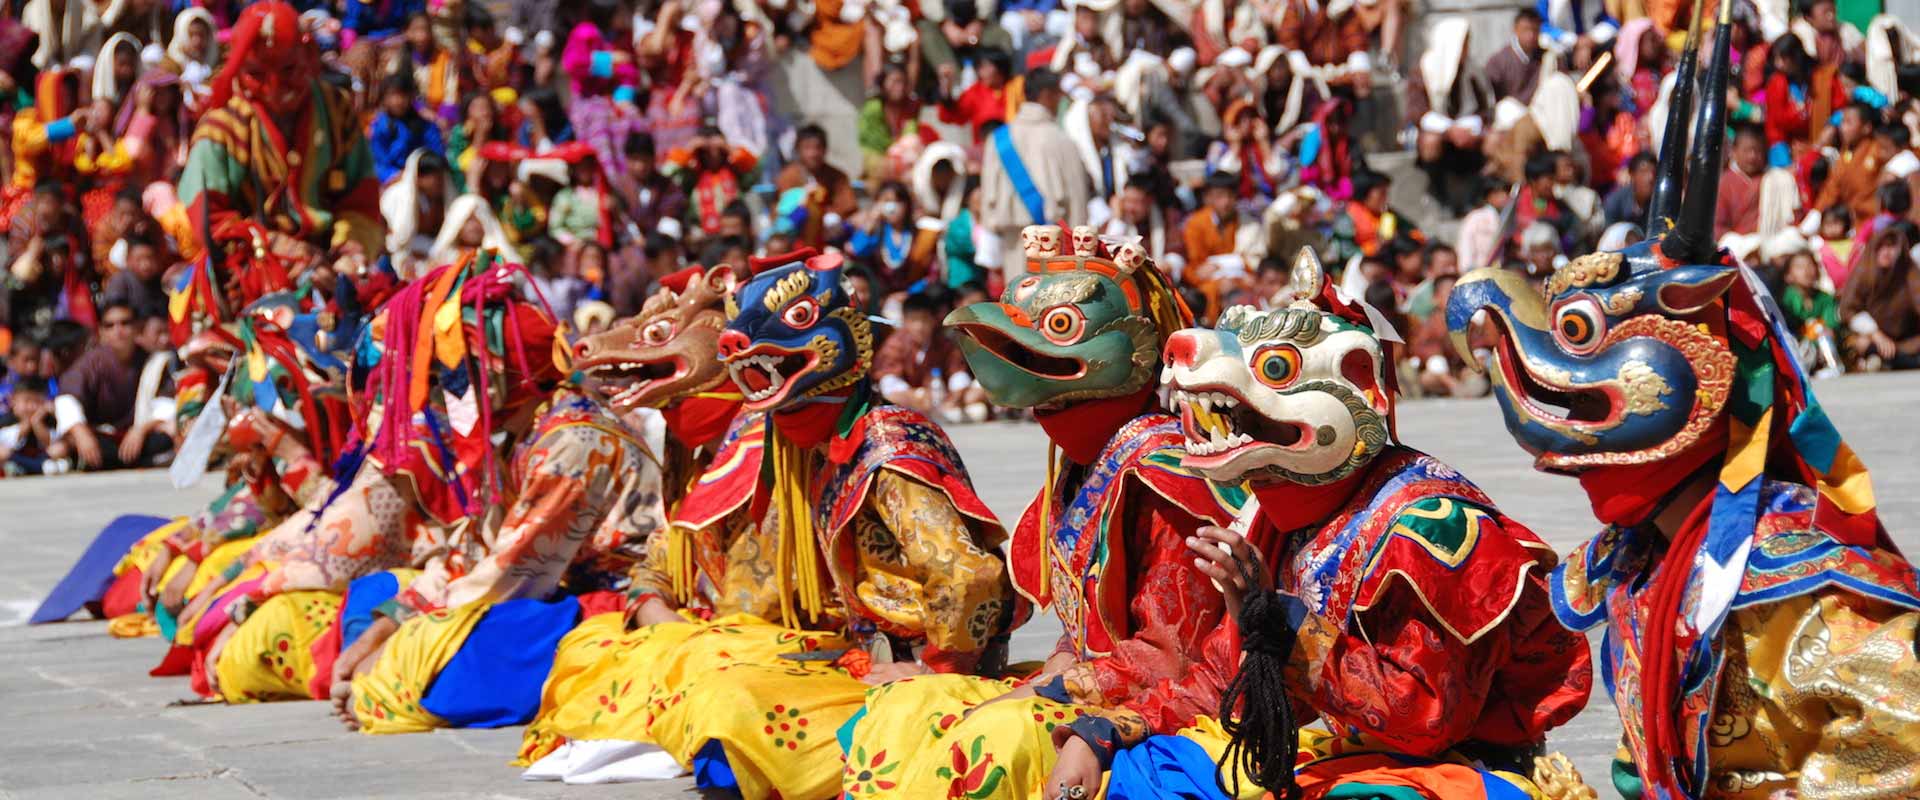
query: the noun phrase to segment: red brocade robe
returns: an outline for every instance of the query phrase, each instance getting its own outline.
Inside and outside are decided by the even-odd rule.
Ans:
[[[1110,708],[1137,704],[1164,708],[1168,700],[1151,697],[1158,687],[1183,678],[1201,660],[1202,644],[1224,619],[1222,595],[1194,565],[1185,541],[1201,525],[1229,525],[1242,499],[1240,492],[1220,487],[1179,466],[1184,446],[1177,419],[1159,412],[1142,415],[1121,426],[1092,463],[1043,488],[1016,528],[1011,548],[1015,587],[1027,600],[1053,608],[1066,629],[1054,652],[1074,653],[1080,660],[1042,693],[1063,702]],[[1215,709],[1204,704],[1179,704],[1169,731]],[[1048,516],[1043,537],[1042,511]]]
[[[1285,674],[1298,725],[1318,715],[1335,735],[1363,734],[1409,756],[1434,758],[1468,741],[1517,748],[1543,742],[1548,730],[1572,718],[1589,699],[1592,677],[1587,643],[1554,620],[1544,579],[1554,562],[1552,551],[1525,527],[1501,515],[1482,492],[1444,464],[1416,451],[1396,447],[1379,456],[1363,473],[1331,487],[1255,488],[1264,509],[1285,513],[1288,492],[1353,490],[1351,496],[1320,522],[1279,537],[1269,514],[1249,537],[1256,545],[1277,540],[1276,588],[1301,598],[1308,607]],[[1217,709],[1220,696],[1240,667],[1241,634],[1230,619],[1206,640],[1204,658],[1186,677],[1150,691],[1152,702],[1129,705],[1124,714],[1082,719],[1073,726],[1091,745],[1118,747],[1179,727],[1188,706]]]

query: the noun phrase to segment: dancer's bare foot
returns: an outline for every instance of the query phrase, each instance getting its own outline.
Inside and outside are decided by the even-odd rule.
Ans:
[[[350,677],[345,679],[336,679],[330,689],[330,700],[333,713],[348,731],[359,731],[360,724],[353,710],[353,689]]]

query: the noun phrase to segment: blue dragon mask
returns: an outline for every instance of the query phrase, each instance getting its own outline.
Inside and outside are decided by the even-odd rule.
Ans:
[[[819,254],[808,248],[785,255],[752,261],[754,276],[727,299],[727,325],[718,342],[718,354],[743,394],[747,411],[787,410],[812,398],[857,384],[867,376],[875,349],[869,320],[854,307],[842,279],[843,258],[837,253]]]
[[[1657,236],[1616,252],[1593,253],[1572,260],[1537,287],[1515,272],[1487,267],[1466,274],[1453,289],[1446,318],[1455,345],[1469,363],[1479,363],[1469,346],[1469,330],[1484,313],[1493,340],[1486,364],[1510,432],[1543,471],[1578,472],[1592,467],[1647,465],[1691,450],[1717,427],[1734,393],[1736,354],[1730,340],[1729,290],[1739,286],[1742,309],[1753,304],[1737,263],[1711,241],[1724,135],[1730,42],[1728,21],[1722,14],[1699,114],[1690,129],[1717,133],[1698,137],[1684,160],[1696,59],[1691,47],[1683,55],[1662,147],[1647,228]]]

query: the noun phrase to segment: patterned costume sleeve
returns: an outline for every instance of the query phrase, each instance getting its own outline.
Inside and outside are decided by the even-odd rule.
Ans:
[[[1157,684],[1181,678],[1198,659],[1203,641],[1220,625],[1224,607],[1222,597],[1206,576],[1194,568],[1185,540],[1201,522],[1144,486],[1135,485],[1133,510],[1126,522],[1127,556],[1138,563],[1129,565],[1133,595],[1128,605],[1131,637],[1115,643],[1110,654],[1076,664],[1064,674],[1066,689],[1073,702],[1098,706],[1126,705]]]
[[[928,641],[920,660],[935,671],[965,673],[974,666],[996,632],[1008,602],[1009,584],[1004,561],[975,545],[970,524],[944,493],[892,470],[882,470],[874,477],[868,507],[875,510],[898,544],[898,551],[891,560],[860,542],[863,571],[859,593],[867,595],[871,586],[878,592],[883,582],[911,581],[919,584],[910,604],[918,605],[919,627]]]
[[[1730,621],[1740,629],[1733,639],[1746,645],[1729,653],[1730,665],[1707,738],[1711,753],[1713,787],[1762,787],[1778,779],[1776,764],[1800,764],[1796,789],[1801,797],[1825,796],[1838,790],[1852,797],[1875,798],[1909,797],[1920,780],[1920,725],[1911,712],[1920,691],[1920,669],[1913,647],[1920,613],[1843,590],[1827,590],[1737,610]],[[1737,673],[1737,659],[1745,661],[1745,676]],[[1789,713],[1769,713],[1769,702]]]
[[[209,113],[195,130],[185,168],[180,179],[179,192],[180,201],[187,208],[194,230],[203,236],[221,227],[227,220],[242,216],[241,212],[234,208],[232,200],[245,179],[245,169],[229,150],[237,133],[234,129],[239,123],[226,113]]]
[[[573,425],[556,429],[534,443],[525,457],[526,468],[515,501],[507,510],[497,538],[489,553],[465,574],[448,582],[443,596],[419,595],[410,586],[400,600],[415,610],[425,612],[472,602],[493,602],[520,597],[543,596],[556,588],[581,549],[587,544],[621,493],[622,467],[635,467],[620,438],[591,425]]]
[[[1125,705],[1103,708],[1085,708],[1088,714],[1070,724],[1071,731],[1091,746],[1104,767],[1109,765],[1114,751],[1139,743],[1151,735],[1172,733],[1191,724],[1197,716],[1219,714],[1221,697],[1239,668],[1241,657],[1241,637],[1231,617],[1210,628],[1198,649],[1197,658],[1179,677],[1163,680],[1137,694]],[[1071,692],[1063,678],[1055,685],[1039,689],[1040,694],[1060,701]],[[1296,705],[1296,721],[1304,723],[1306,715]]]
[[[641,559],[635,563],[630,573],[627,595],[631,604],[637,604],[642,598],[650,596],[657,597],[671,606],[680,606],[672,590],[672,580],[668,557],[668,540],[671,533],[671,524],[659,528],[647,539]]]

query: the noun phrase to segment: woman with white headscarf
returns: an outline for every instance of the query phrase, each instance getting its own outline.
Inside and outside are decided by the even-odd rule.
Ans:
[[[507,254],[515,252],[502,227],[483,197],[473,194],[465,194],[455,199],[445,215],[444,221],[429,253],[429,264],[451,264],[466,254],[480,248],[494,249]]]
[[[113,104],[116,114],[120,105],[131,93],[144,67],[140,54],[142,48],[138,40],[129,33],[116,33],[107,40],[100,50],[94,64],[91,87],[91,99],[95,101],[105,100]]]
[[[1456,213],[1463,213],[1473,205],[1470,188],[1457,178],[1479,174],[1485,162],[1481,144],[1494,106],[1493,94],[1484,77],[1468,63],[1470,22],[1464,16],[1445,16],[1434,21],[1428,32],[1428,48],[1408,77],[1406,118],[1416,127],[1416,161],[1429,175],[1429,187],[1435,198],[1451,206]]]
[[[161,66],[178,75],[189,102],[196,105],[207,92],[207,84],[215,72],[218,61],[217,27],[213,16],[204,8],[194,6],[181,11],[176,17]]]
[[[436,250],[433,235],[440,232],[452,201],[453,195],[448,168],[444,160],[427,150],[421,149],[409,155],[400,178],[382,190],[380,201],[381,212],[387,224],[386,247],[394,272],[405,279],[445,262],[436,260],[425,264],[420,263]]]

